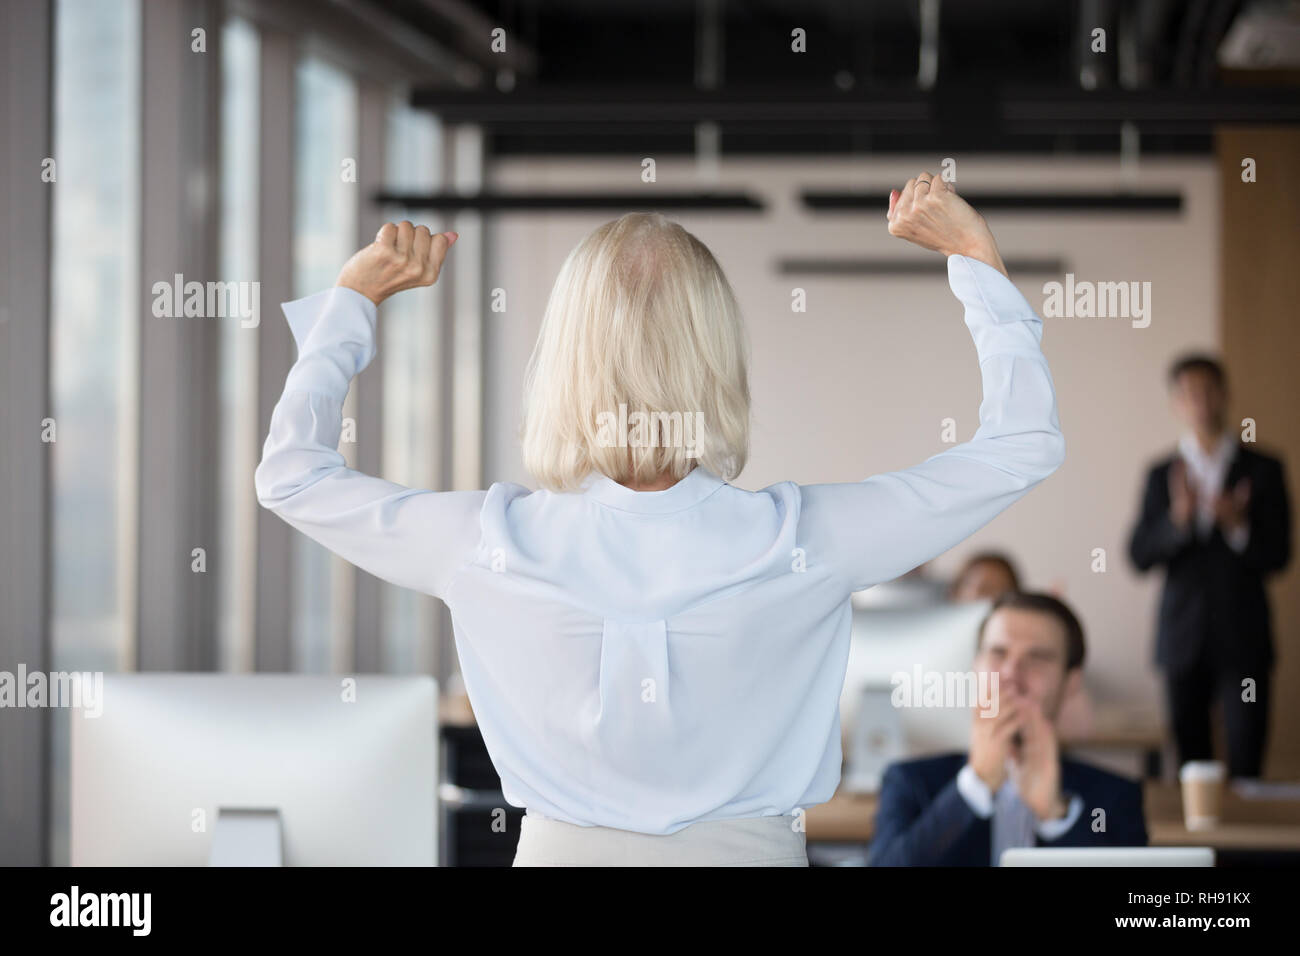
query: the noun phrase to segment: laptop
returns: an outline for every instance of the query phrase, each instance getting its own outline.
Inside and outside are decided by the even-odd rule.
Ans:
[[[1215,853],[1211,847],[1151,847],[1061,848],[1036,847],[1007,849],[1001,856],[1000,865],[1004,867],[1214,867]]]

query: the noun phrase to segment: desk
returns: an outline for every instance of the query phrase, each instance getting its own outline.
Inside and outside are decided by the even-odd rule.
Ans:
[[[809,842],[853,842],[866,843],[871,839],[878,797],[874,794],[851,794],[840,790],[827,803],[809,808],[805,814],[806,837]]]
[[[1183,824],[1181,791],[1178,785],[1147,781],[1144,786],[1144,802],[1151,846],[1210,846],[1220,850],[1285,853],[1300,853],[1300,800],[1245,799],[1228,790],[1225,794],[1222,823],[1211,831],[1188,831]],[[806,834],[809,842],[868,842],[872,836],[877,800],[876,795],[857,795],[839,791],[829,802],[808,809],[806,816]]]
[[[1151,846],[1210,846],[1218,850],[1264,853],[1300,853],[1300,800],[1247,800],[1227,790],[1221,826],[1209,831],[1188,831],[1183,824],[1180,786],[1149,780],[1144,783],[1144,798],[1148,832]],[[808,842],[868,844],[872,836],[877,800],[876,794],[853,794],[840,790],[826,803],[807,809],[805,821]],[[1157,749],[1161,739],[1159,730],[1143,728],[1113,728],[1084,737],[1061,742],[1064,747],[1081,747],[1131,749]],[[444,727],[473,727],[474,719],[466,697],[444,697],[440,702],[440,719]]]
[[[441,726],[467,727],[476,725],[476,721],[467,695],[444,695],[439,698],[439,720]]]
[[[1219,850],[1277,853],[1300,853],[1300,800],[1246,799],[1235,794],[1230,787],[1225,791],[1220,825],[1210,830],[1188,831],[1183,823],[1181,792],[1179,785],[1148,781],[1144,789],[1145,809],[1150,843],[1154,846],[1209,846]]]

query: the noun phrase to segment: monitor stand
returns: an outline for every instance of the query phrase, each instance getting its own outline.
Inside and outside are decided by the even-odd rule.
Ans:
[[[278,809],[264,810],[219,808],[208,866],[251,866],[274,867],[283,866],[282,837],[282,823]]]

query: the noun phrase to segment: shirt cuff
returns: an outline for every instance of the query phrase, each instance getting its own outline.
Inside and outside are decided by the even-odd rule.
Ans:
[[[1249,525],[1244,525],[1224,535],[1225,539],[1230,547],[1235,551],[1239,553],[1243,552],[1246,548],[1248,544],[1250,531]]]
[[[304,297],[280,304],[300,353],[310,334],[322,317],[358,311],[366,318],[371,331],[375,328],[377,320],[377,305],[362,293],[344,286],[335,286]]]
[[[969,763],[961,768],[956,777],[956,786],[959,793],[975,815],[983,819],[989,819],[993,813],[993,795],[986,783],[981,779]]]
[[[965,320],[981,360],[996,354],[1022,354],[1041,359],[1042,320],[1008,277],[992,266],[979,260],[959,254],[952,254],[947,261],[950,288],[965,307]]]
[[[1071,795],[1065,816],[1057,820],[1035,821],[1035,828],[1037,835],[1045,841],[1054,841],[1062,837],[1075,825],[1082,813],[1083,807],[1083,802],[1080,795]]]
[[[350,288],[336,286],[293,301],[282,303],[282,308],[298,349],[297,360],[287,376],[285,391],[304,391],[328,395],[341,401],[346,397],[351,379],[368,365],[376,353],[377,305],[366,296]]]

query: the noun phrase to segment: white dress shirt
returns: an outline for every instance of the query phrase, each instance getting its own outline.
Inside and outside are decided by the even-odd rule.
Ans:
[[[298,529],[371,574],[443,599],[451,610],[461,675],[508,802],[563,822],[669,834],[697,821],[789,814],[832,797],[842,768],[838,703],[848,658],[852,592],[899,576],[966,539],[1058,468],[1065,456],[1052,378],[1040,345],[1042,321],[1008,278],[983,262],[955,255],[948,258],[949,279],[976,347],[984,392],[975,436],[908,469],[855,482],[807,485],[786,481],[755,491],[743,490],[698,467],[666,491],[636,492],[602,475],[590,475],[581,492],[558,494],[498,481],[485,491],[432,492],[407,488],[348,469],[337,449],[343,404],[351,379],[375,357],[376,307],[358,292],[338,287],[283,305],[299,353],[273,415],[256,480],[258,500]]]
[[[1185,462],[1193,481],[1197,499],[1196,524],[1197,533],[1200,538],[1208,538],[1216,522],[1215,499],[1224,489],[1227,474],[1237,451],[1237,441],[1233,431],[1224,431],[1212,452],[1206,453],[1193,433],[1182,434],[1179,443],[1179,453]],[[1237,552],[1243,552],[1249,541],[1249,525],[1244,525],[1224,535],[1225,541]]]
[[[1003,850],[1036,846],[1036,836],[1048,842],[1058,840],[1073,827],[1083,811],[1082,797],[1070,794],[1065,815],[1059,819],[1039,821],[1020,797],[1013,776],[1012,766],[1008,765],[1007,774],[996,793],[992,793],[970,764],[965,764],[958,773],[956,781],[957,789],[971,810],[982,819],[991,819],[990,865],[999,866]]]

